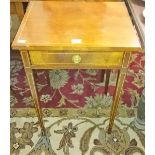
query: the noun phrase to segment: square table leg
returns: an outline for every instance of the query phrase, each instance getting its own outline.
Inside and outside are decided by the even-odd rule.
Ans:
[[[105,94],[107,95],[108,92],[109,82],[111,70],[109,69],[106,70],[106,75],[105,88]]]
[[[128,66],[130,59],[130,53],[127,53],[125,52],[122,64],[122,67],[119,72],[117,81],[116,86],[114,98],[111,110],[110,116],[110,120],[108,130],[108,134],[111,134],[112,130],[112,129],[114,122],[118,107],[121,95],[121,94],[123,87],[123,86],[127,72]]]
[[[44,126],[42,113],[38,98],[38,96],[35,83],[33,73],[30,62],[29,56],[27,51],[21,51],[21,55],[23,62],[26,74],[26,75],[30,89],[31,90],[32,98],[33,98],[35,107],[39,121],[41,128],[43,134],[46,134],[45,128]]]
[[[24,10],[23,3],[21,2],[16,2],[14,3],[15,5],[17,14],[20,20],[21,22],[24,16]]]

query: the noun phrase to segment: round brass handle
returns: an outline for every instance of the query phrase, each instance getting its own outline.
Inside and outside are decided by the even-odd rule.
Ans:
[[[72,58],[73,63],[77,64],[81,62],[81,57],[78,55],[74,55]]]

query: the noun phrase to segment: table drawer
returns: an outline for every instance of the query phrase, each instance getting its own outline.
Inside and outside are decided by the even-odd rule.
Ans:
[[[50,51],[30,51],[29,53],[32,66],[33,65],[40,65],[38,66],[45,65],[50,65],[61,67],[65,66],[70,67],[90,67],[94,68],[99,67],[117,67],[121,66],[123,57],[123,52],[93,52],[73,53],[68,52],[62,53],[64,52],[57,53],[59,52],[55,53]]]

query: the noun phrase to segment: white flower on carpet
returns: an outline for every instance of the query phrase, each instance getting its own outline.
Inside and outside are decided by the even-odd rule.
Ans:
[[[20,144],[17,143],[13,144],[13,148],[16,149],[20,148],[19,147],[19,145]]]
[[[15,96],[11,95],[10,98],[10,102],[12,108],[17,102],[17,100]]]
[[[82,84],[78,84],[76,85],[72,85],[71,87],[73,91],[72,93],[74,94],[78,94],[79,95],[83,94],[83,92],[84,86]]]
[[[109,107],[112,103],[112,96],[99,94],[95,94],[94,98],[93,96],[87,97],[85,97],[86,101],[86,107],[91,108],[95,108],[99,106],[102,107]]]
[[[11,76],[12,75],[16,73],[22,69],[23,67],[22,62],[18,60],[12,60],[10,63]]]
[[[54,89],[58,89],[64,86],[65,86],[65,85],[68,81],[69,77],[68,72],[65,70],[52,70],[50,71],[49,72],[49,76],[51,87]]]
[[[26,106],[30,106],[28,105],[32,106],[35,104],[33,104],[33,100],[31,96],[29,97],[25,97],[24,96],[23,101],[26,105]]]
[[[18,132],[16,134],[15,132],[15,137],[18,138],[22,137],[22,134]]]
[[[17,77],[14,77],[10,79],[10,84],[11,86],[15,86],[18,82]]]
[[[51,100],[52,100],[51,96],[48,94],[44,95],[41,95],[40,101],[44,102],[45,103],[46,103]]]
[[[95,69],[90,69],[86,70],[86,72],[87,74],[95,76],[97,74],[97,70]]]

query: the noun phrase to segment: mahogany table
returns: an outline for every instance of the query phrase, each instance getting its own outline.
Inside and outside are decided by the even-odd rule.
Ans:
[[[46,133],[43,120],[41,108],[39,102],[33,75],[33,70],[36,69],[119,69],[119,72],[117,80],[115,93],[111,110],[108,133],[111,133],[119,102],[123,85],[127,71],[132,52],[140,51],[141,47],[136,32],[132,23],[124,2],[105,2],[71,1],[31,1],[12,45],[13,49],[17,49],[20,51],[25,69],[28,81],[36,109],[41,128],[44,133]]]

